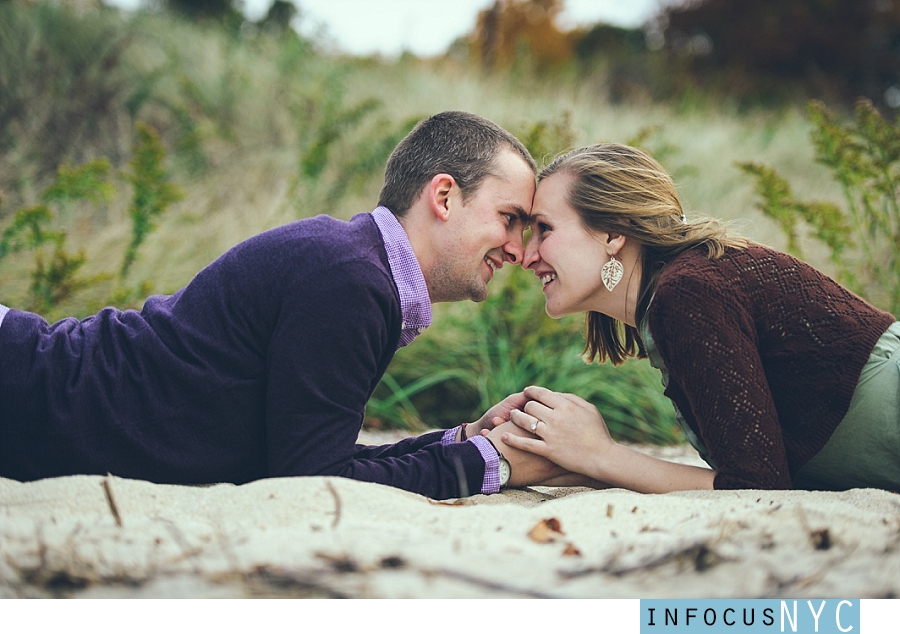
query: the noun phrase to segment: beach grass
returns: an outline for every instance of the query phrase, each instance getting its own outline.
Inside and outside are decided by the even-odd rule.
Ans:
[[[777,225],[757,211],[752,179],[735,167],[737,162],[754,161],[774,166],[791,181],[798,196],[840,201],[841,191],[814,160],[809,123],[802,108],[743,112],[727,104],[709,102],[691,107],[649,103],[611,103],[601,82],[566,70],[555,74],[485,74],[463,59],[356,59],[328,53],[314,40],[231,32],[154,13],[123,14],[112,10],[67,15],[62,7],[4,3],[0,10],[53,55],[62,55],[76,44],[87,68],[79,77],[107,99],[92,106],[81,101],[71,82],[41,86],[27,75],[7,80],[5,105],[14,92],[46,106],[16,114],[8,107],[0,140],[0,230],[6,227],[17,210],[34,202],[53,180],[55,167],[102,156],[112,161],[114,192],[108,203],[79,202],[57,210],[52,227],[66,233],[68,250],[85,254],[84,276],[96,278],[119,269],[134,228],[128,210],[134,193],[125,174],[137,124],[142,122],[158,132],[166,149],[166,176],[184,195],[168,207],[145,237],[122,284],[168,294],[187,284],[198,271],[239,241],[283,223],[325,212],[343,219],[375,207],[384,163],[395,142],[419,119],[442,110],[459,109],[480,113],[521,136],[541,130],[538,161],[545,162],[562,149],[604,141],[628,142],[637,138],[675,177],[688,217],[713,216],[732,221],[739,232],[780,249],[786,245]],[[437,306],[435,324],[423,339],[399,354],[369,408],[369,424],[416,429],[473,420],[491,402],[534,382],[582,394],[600,407],[614,433],[634,442],[678,443],[671,406],[661,393],[658,374],[642,361],[623,369],[585,365],[578,356],[583,343],[578,317],[555,322],[543,315],[540,287],[528,272],[514,270],[495,280],[489,301],[476,306]],[[20,307],[27,298],[34,256],[26,251],[0,260],[1,302]],[[120,282],[109,279],[90,285],[45,312],[47,320],[90,314],[109,302]],[[65,110],[84,127],[67,145],[41,134],[29,135]],[[16,58],[34,77],[43,71],[40,50],[5,48],[0,66]],[[107,56],[118,78],[113,84],[88,53],[112,34],[120,46]],[[827,254],[813,243],[804,252],[812,263],[828,270]],[[123,307],[140,308],[140,297]]]

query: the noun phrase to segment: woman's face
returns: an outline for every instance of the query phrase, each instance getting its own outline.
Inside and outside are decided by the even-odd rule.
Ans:
[[[546,311],[549,316],[556,318],[569,314],[591,310],[602,312],[604,302],[610,294],[602,284],[600,268],[608,259],[605,243],[608,234],[601,232],[591,232],[583,224],[578,214],[567,202],[567,191],[574,177],[562,171],[541,181],[536,192],[532,209],[532,235],[526,246],[522,268],[531,269],[541,281],[546,299]]]

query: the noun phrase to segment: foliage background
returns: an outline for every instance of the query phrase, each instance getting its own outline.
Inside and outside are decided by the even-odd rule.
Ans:
[[[805,102],[810,97],[822,98],[838,119],[848,112],[856,96],[867,95],[894,125],[892,106],[899,106],[897,1],[838,3],[821,1],[691,2],[669,8],[639,30],[601,24],[567,33],[556,26],[563,0],[500,0],[480,15],[470,34],[437,58],[356,58],[337,55],[295,32],[296,5],[277,0],[265,18],[251,24],[227,0],[157,2],[128,14],[91,0],[56,2],[0,0],[0,232],[12,232],[21,212],[44,205],[39,227],[63,249],[64,260],[53,261],[50,241],[0,251],[0,302],[36,308],[50,321],[70,315],[85,317],[108,303],[137,309],[149,292],[172,293],[225,250],[249,236],[282,223],[324,212],[344,219],[374,207],[386,158],[397,141],[421,118],[448,108],[478,112],[519,135],[541,163],[565,149],[600,141],[633,142],[651,151],[676,178],[688,216],[709,215],[733,220],[738,231],[779,248],[796,247],[806,259],[835,276],[841,272],[828,245],[801,230],[788,242],[780,221],[760,207],[753,181],[737,163],[772,166],[791,183],[792,197],[843,204],[845,189],[816,158]],[[598,405],[617,436],[638,442],[678,443],[671,406],[662,395],[658,374],[642,361],[621,368],[585,365],[578,356],[584,341],[578,316],[555,321],[545,316],[539,284],[525,271],[503,270],[484,304],[437,305],[435,325],[412,346],[400,351],[369,406],[367,425],[420,429],[470,421],[494,401],[533,382],[580,394]],[[71,173],[102,162],[102,177],[79,197]],[[796,35],[812,24],[817,45],[798,44]],[[748,44],[738,56],[725,43],[739,37]],[[34,304],[36,279],[42,282],[44,305]],[[65,196],[48,201],[47,193],[61,190]],[[838,51],[835,41],[855,43]]]

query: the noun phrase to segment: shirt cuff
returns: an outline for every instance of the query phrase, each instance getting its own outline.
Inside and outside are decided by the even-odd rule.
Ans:
[[[500,492],[499,466],[499,459],[497,451],[488,439],[482,436],[476,436],[469,439],[467,442],[472,442],[478,449],[485,462],[485,469],[481,493],[486,495]]]
[[[499,459],[497,451],[489,440],[482,436],[475,436],[467,440],[475,445],[485,462],[485,469],[481,493],[486,495],[500,492],[499,469]],[[461,426],[446,430],[441,439],[441,443],[443,446],[455,444]]]
[[[456,437],[458,436],[461,425],[450,429],[446,430],[441,439],[441,445],[445,446],[448,445],[456,443]]]

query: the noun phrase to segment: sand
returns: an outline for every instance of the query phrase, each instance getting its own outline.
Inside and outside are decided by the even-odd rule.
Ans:
[[[531,488],[444,502],[384,486],[329,477],[267,479],[240,486],[224,484],[204,487],[162,485],[113,477],[73,476],[26,483],[0,479],[0,597],[354,597],[361,598],[588,597],[601,598],[900,597],[900,495],[878,490],[836,492],[686,492],[645,496],[620,489],[597,491],[580,488]],[[689,462],[697,459],[680,450],[670,450],[675,459]]]

